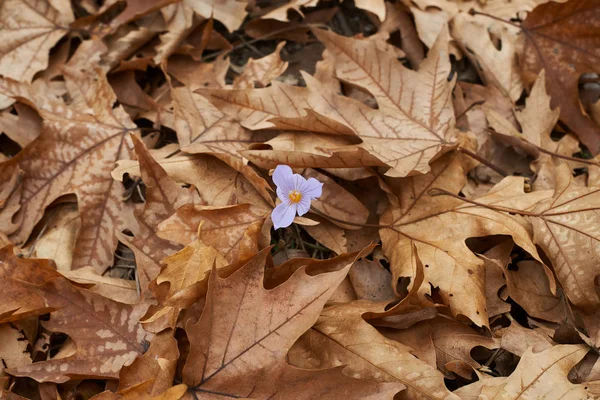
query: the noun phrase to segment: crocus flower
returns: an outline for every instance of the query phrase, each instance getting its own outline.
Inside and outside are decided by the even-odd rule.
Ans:
[[[295,218],[296,213],[300,216],[304,215],[310,210],[311,200],[321,197],[323,184],[314,178],[306,179],[298,174],[294,174],[291,168],[286,165],[280,165],[276,167],[272,178],[277,187],[277,195],[281,201],[272,212],[271,217],[274,224],[274,228],[277,229],[290,226]]]

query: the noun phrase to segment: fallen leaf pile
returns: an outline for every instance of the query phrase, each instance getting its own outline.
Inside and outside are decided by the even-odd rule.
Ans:
[[[0,10],[0,398],[48,400],[219,399],[600,399],[600,2],[594,0],[72,0],[4,0]],[[274,229],[271,214],[279,202],[272,174],[279,164],[323,184],[322,193],[289,227]]]

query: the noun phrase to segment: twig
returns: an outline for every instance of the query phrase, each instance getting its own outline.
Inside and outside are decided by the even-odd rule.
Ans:
[[[522,29],[522,26],[518,24],[511,21],[508,21],[492,15],[486,13],[480,12],[472,8],[469,12],[470,15],[479,15],[493,19],[518,28]]]
[[[489,161],[465,148],[459,147],[458,150],[472,158],[478,161],[482,164],[488,167],[504,177],[508,176],[509,174],[499,167],[490,162]]]

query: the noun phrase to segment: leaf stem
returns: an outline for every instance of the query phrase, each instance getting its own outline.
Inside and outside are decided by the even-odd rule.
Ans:
[[[457,149],[466,155],[476,160],[482,164],[488,167],[504,177],[508,176],[509,174],[502,169],[484,158],[469,150],[462,147],[460,147]]]
[[[522,29],[522,26],[518,24],[511,21],[508,21],[492,15],[478,11],[472,8],[469,12],[470,15],[479,15],[493,19],[518,28]]]
[[[461,201],[492,210],[525,216],[537,217],[539,214],[529,212],[510,208],[501,206],[496,206],[475,201],[455,194],[447,190],[440,188],[432,188],[427,192],[429,196],[434,196],[445,195],[461,200]]]

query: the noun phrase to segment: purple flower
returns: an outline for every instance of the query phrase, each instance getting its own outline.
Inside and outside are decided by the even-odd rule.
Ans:
[[[300,216],[304,215],[310,210],[311,200],[321,197],[323,184],[314,178],[310,178],[307,180],[299,174],[294,174],[291,168],[286,165],[280,165],[276,167],[272,178],[277,187],[277,195],[281,201],[272,212],[271,216],[274,224],[274,228],[277,229],[290,226],[295,218],[296,213]]]

